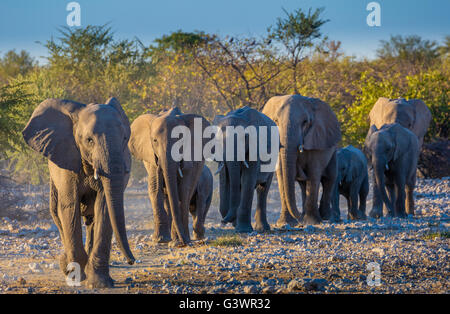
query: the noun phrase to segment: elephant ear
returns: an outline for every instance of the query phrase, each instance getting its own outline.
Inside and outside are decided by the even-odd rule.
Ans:
[[[307,150],[324,150],[334,146],[341,140],[341,135],[340,126],[336,116],[328,104],[318,99],[312,98],[306,99],[306,106],[313,114],[314,118],[311,126],[307,132],[304,139],[304,148]]]
[[[107,100],[106,104],[111,106],[115,108],[118,111],[122,121],[125,127],[126,132],[128,139],[130,136],[131,132],[129,120],[122,107],[120,103],[116,98],[112,97]]]
[[[427,131],[432,117],[431,113],[429,109],[423,101],[419,99],[411,99],[407,101],[410,105],[414,107],[415,111],[415,120],[413,125],[411,129],[414,134],[420,138],[424,137]]]
[[[151,132],[151,125],[156,116],[152,114],[143,114],[134,120],[134,121],[131,125],[131,134],[128,146],[133,156],[138,159],[144,161],[148,162],[153,165],[157,166],[155,155],[152,145]]]
[[[81,165],[81,156],[76,144],[73,132],[73,125],[77,120],[78,114],[80,110],[86,107],[84,104],[66,100],[54,99],[47,99],[40,104],[34,111],[22,133],[25,142],[34,150],[42,154],[59,167],[70,171],[79,172]]]
[[[371,160],[371,153],[369,147],[370,139],[373,133],[379,130],[377,128],[375,125],[371,125],[367,134],[365,140],[363,148],[363,153],[366,157],[367,160],[370,164]]]
[[[378,129],[382,127],[385,123],[389,123],[386,121],[384,121],[384,118],[387,107],[391,101],[389,98],[384,97],[380,97],[374,105],[369,113],[370,125],[375,125]]]

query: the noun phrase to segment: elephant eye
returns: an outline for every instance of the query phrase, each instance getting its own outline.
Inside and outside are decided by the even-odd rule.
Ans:
[[[88,144],[92,145],[94,141],[93,140],[92,138],[87,138],[87,140]]]

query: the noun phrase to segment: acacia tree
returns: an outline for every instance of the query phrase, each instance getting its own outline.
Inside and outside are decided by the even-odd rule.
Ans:
[[[276,24],[268,28],[268,38],[281,44],[287,52],[286,60],[291,71],[292,79],[292,88],[295,93],[298,93],[298,72],[299,66],[304,57],[305,49],[313,47],[315,40],[323,36],[319,29],[330,20],[323,20],[320,16],[324,10],[324,8],[319,8],[312,11],[311,7],[306,14],[302,9],[298,9],[291,13],[283,9],[286,16],[285,18],[278,18]]]

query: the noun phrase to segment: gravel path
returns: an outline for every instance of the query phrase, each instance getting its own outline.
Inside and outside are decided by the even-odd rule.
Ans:
[[[449,293],[450,263],[449,255],[450,233],[450,177],[439,180],[419,180],[415,191],[417,216],[406,219],[387,219],[353,222],[345,220],[338,224],[325,224],[287,230],[274,229],[269,233],[236,235],[231,227],[220,225],[216,196],[206,223],[207,239],[183,248],[170,248],[166,245],[156,245],[151,241],[152,227],[152,215],[145,187],[128,189],[126,197],[127,228],[131,247],[138,261],[135,265],[127,266],[114,243],[111,261],[111,272],[117,286],[113,289],[93,291],[104,293],[323,293]],[[36,219],[25,222],[0,217],[0,293],[82,293],[93,292],[82,287],[68,287],[58,265],[57,258],[61,252],[61,245],[56,227],[49,221],[40,221]],[[276,181],[269,195],[269,223],[274,224],[279,214],[279,199]],[[342,217],[346,217],[345,204]]]

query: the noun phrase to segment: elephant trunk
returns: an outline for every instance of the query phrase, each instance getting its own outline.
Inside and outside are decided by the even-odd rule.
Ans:
[[[297,151],[289,152],[285,149],[281,149],[279,158],[281,162],[282,176],[283,184],[286,201],[286,205],[289,213],[299,221],[301,220],[301,216],[297,209],[295,197],[295,185],[296,173],[297,165],[296,167],[297,157]]]
[[[165,182],[169,201],[169,205],[173,222],[171,227],[176,228],[172,234],[176,233],[181,245],[185,245],[190,242],[189,235],[184,232],[183,221],[181,210],[179,193],[178,188],[178,180],[177,180],[179,165],[173,161],[169,161],[173,159],[172,158],[169,153],[166,158],[161,158],[161,167]]]
[[[386,161],[384,160],[377,160],[373,162],[373,165],[375,181],[375,182],[380,193],[383,201],[386,205],[390,213],[391,212],[392,214],[392,205],[390,200],[387,194],[385,186],[385,174],[384,174],[386,167]]]
[[[128,264],[132,265],[135,260],[129,246],[126,233],[125,222],[123,193],[124,191],[124,179],[123,175],[109,175],[108,177],[102,176],[101,179],[105,195],[107,206],[112,228],[117,242],[122,252],[127,260]]]

